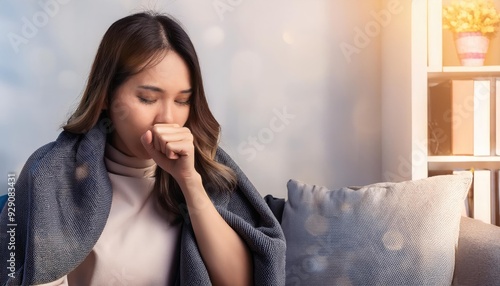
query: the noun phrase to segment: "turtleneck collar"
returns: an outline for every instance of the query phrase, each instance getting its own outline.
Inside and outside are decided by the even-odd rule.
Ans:
[[[153,159],[140,159],[135,157],[131,157],[123,153],[115,148],[110,144],[106,142],[105,153],[105,164],[108,172],[123,176],[141,178],[151,178],[155,176],[156,166],[157,166]]]

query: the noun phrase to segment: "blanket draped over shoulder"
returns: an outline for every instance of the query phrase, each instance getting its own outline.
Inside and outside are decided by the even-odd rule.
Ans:
[[[55,141],[40,148],[30,156],[16,182],[14,199],[15,212],[5,206],[0,215],[0,285],[29,285],[47,283],[58,279],[67,274],[79,265],[91,251],[102,233],[110,211],[112,196],[111,184],[104,162],[104,153],[106,141],[106,133],[97,125],[88,132],[78,135],[63,131]],[[206,185],[207,192],[219,213],[246,243],[252,253],[254,285],[285,285],[285,239],[279,224],[261,196],[233,160],[219,147],[216,156],[216,160],[234,170],[237,176],[237,187],[231,192],[217,192]],[[184,285],[211,285],[207,270],[200,254],[187,212],[182,223],[179,268],[177,284]],[[142,247],[147,247],[146,241]]]

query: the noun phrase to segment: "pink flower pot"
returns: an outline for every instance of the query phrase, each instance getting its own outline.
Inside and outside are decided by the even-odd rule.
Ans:
[[[489,39],[480,32],[461,32],[455,34],[455,41],[457,52],[463,66],[482,66],[488,49],[489,43]]]

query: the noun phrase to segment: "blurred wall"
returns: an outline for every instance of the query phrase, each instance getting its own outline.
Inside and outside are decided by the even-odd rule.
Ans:
[[[28,156],[40,146],[56,139],[61,125],[78,103],[96,50],[102,36],[111,23],[128,14],[150,9],[169,13],[181,21],[195,45],[200,59],[207,94],[212,110],[222,126],[221,144],[246,173],[262,195],[286,196],[286,183],[290,178],[333,188],[381,181],[381,33],[399,13],[383,13],[388,7],[379,0],[239,0],[89,1],[57,0],[23,1],[5,0],[0,3],[0,139],[0,183],[5,186],[8,171],[19,173]],[[0,194],[7,193],[4,186]]]

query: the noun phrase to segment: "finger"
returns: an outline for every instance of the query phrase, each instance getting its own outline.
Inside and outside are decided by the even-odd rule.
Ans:
[[[159,136],[155,136],[155,135],[152,131],[151,135],[152,133],[152,139],[154,147],[157,151],[163,152],[161,147],[161,143],[159,139],[160,139]]]
[[[179,156],[187,156],[192,152],[190,152],[193,148],[193,147],[192,143],[184,141],[177,141],[175,142],[168,142],[166,145],[167,151],[168,153],[173,152],[177,157],[175,158],[179,158]]]
[[[148,131],[141,136],[141,142],[147,152],[156,163],[159,159],[164,156],[164,155],[155,148],[153,143],[153,139],[152,132],[148,130]]]
[[[174,160],[179,158],[179,155],[173,151],[166,151],[165,154],[167,157],[168,158]]]
[[[153,137],[155,142],[156,149],[161,152],[165,154],[166,152],[165,141],[162,139],[161,134],[157,134],[153,133]]]
[[[155,150],[164,154],[167,158],[172,159],[177,159],[180,157],[176,154],[175,150],[168,147],[168,144],[172,143],[172,141],[169,142],[170,138],[173,138],[163,134],[157,135],[153,134],[153,138],[154,146]],[[176,137],[176,140],[179,140],[183,137]],[[173,141],[176,142],[183,142],[181,141]],[[172,146],[176,146],[178,145],[174,145]],[[166,138],[168,139],[163,139]]]
[[[158,143],[160,144],[164,144],[169,142],[184,141],[193,141],[191,133],[153,133],[154,138],[159,140]]]
[[[174,142],[192,142],[192,138],[188,136],[184,135],[159,134],[153,134],[153,138],[155,149],[164,154],[171,159],[176,159],[179,157],[174,153],[176,152],[169,149],[167,148],[168,144]]]
[[[165,154],[157,150],[154,146],[153,133],[149,130],[141,136],[140,140],[144,147],[147,152],[156,163],[164,170],[168,172],[170,172],[172,169],[171,161],[169,159],[165,157]]]
[[[153,133],[162,133],[169,132],[167,133],[185,132],[184,128],[180,126],[177,124],[154,124],[152,128]]]
[[[180,142],[184,141],[189,142],[191,145],[193,141],[193,136],[189,129],[185,128],[169,127],[161,127],[157,126],[152,128],[153,139],[154,143],[155,149],[162,152],[168,157],[172,159],[178,158],[178,156],[166,149],[166,145],[171,142]]]
[[[178,124],[174,123],[158,123],[153,125],[155,127],[174,127],[179,128],[182,127]]]
[[[153,133],[191,133],[190,129],[186,127],[182,127],[176,124],[154,124],[152,128]]]

